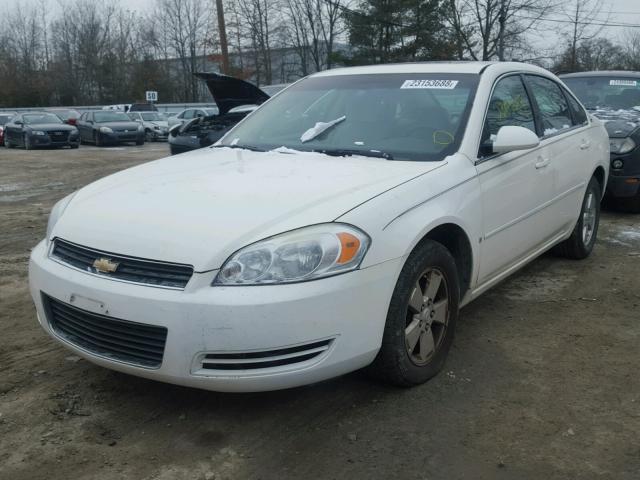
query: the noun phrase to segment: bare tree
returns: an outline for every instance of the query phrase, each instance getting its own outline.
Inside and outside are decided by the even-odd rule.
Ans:
[[[522,47],[524,41],[523,37],[525,33],[534,31],[553,9],[554,4],[552,0],[448,0],[447,11],[447,22],[453,30],[456,38],[457,53],[459,58],[470,58],[474,60],[489,60],[498,56],[502,41],[505,50],[512,55]]]
[[[573,71],[578,68],[578,55],[577,51],[580,44],[593,39],[600,34],[605,24],[609,18],[610,14],[603,20],[600,16],[604,10],[604,2],[601,0],[572,0],[564,4],[562,12],[570,26],[569,30],[564,34],[568,38],[569,50],[570,54],[568,68]]]

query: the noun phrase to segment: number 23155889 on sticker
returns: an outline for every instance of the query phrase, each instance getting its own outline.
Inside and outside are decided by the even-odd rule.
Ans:
[[[420,80],[405,80],[400,88],[403,89],[454,89],[458,83],[458,80],[432,79],[424,79]]]

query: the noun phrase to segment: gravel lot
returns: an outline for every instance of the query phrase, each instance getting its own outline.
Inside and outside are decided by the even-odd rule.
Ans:
[[[83,185],[108,174],[168,154],[167,144],[150,144],[140,147],[44,151],[0,150],[0,479],[281,479],[285,478],[512,479],[640,479],[640,216],[604,211],[596,251],[587,261],[575,262],[544,256],[463,310],[455,342],[444,373],[419,388],[401,390],[375,384],[358,373],[308,387],[263,394],[221,394],[156,383],[95,367],[53,342],[38,326],[27,286],[27,262],[30,249],[43,237],[48,213],[55,201]]]

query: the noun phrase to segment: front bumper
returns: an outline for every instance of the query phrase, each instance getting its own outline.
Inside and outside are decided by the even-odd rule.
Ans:
[[[100,132],[100,134],[104,143],[113,144],[125,143],[132,142],[140,142],[144,141],[145,137],[145,133],[138,131],[131,132],[120,132],[106,133]]]
[[[607,184],[606,193],[607,197],[614,198],[628,198],[640,195],[640,147],[636,147],[635,149],[628,153],[622,155],[613,153],[610,156],[611,166]],[[622,161],[622,168],[617,169],[612,166],[616,160]]]
[[[52,337],[81,356],[99,365],[130,374],[175,384],[218,391],[261,391],[288,388],[320,381],[364,367],[374,359],[380,346],[389,302],[402,264],[402,258],[346,274],[314,281],[288,285],[241,287],[210,287],[216,271],[194,274],[184,291],[131,284],[90,275],[47,258],[47,249],[43,240],[32,252],[29,268],[30,289],[41,325]],[[100,356],[70,343],[52,330],[43,304],[42,293],[69,305],[73,301],[76,307],[95,313],[166,328],[168,332],[162,362],[159,368],[151,369]],[[223,371],[202,369],[202,358],[209,353],[224,354],[275,350],[331,338],[331,347],[317,357],[299,363],[256,369]]]
[[[36,147],[52,147],[77,146],[80,142],[79,135],[75,134],[64,138],[58,139],[49,135],[29,135],[29,139],[32,145]]]

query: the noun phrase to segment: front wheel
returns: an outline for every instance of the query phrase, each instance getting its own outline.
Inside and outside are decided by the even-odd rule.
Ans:
[[[588,185],[583,199],[582,206],[578,220],[570,237],[566,240],[554,247],[554,253],[560,256],[572,259],[583,259],[589,256],[593,249],[596,239],[599,225],[600,213],[601,191],[599,183],[595,177],[592,177]]]
[[[453,341],[458,312],[460,294],[456,264],[450,252],[438,242],[426,240],[411,253],[401,272],[392,296],[385,326],[381,348],[375,360],[369,368],[369,372],[378,378],[397,385],[406,387],[421,384],[436,375],[443,367],[448,353]]]

